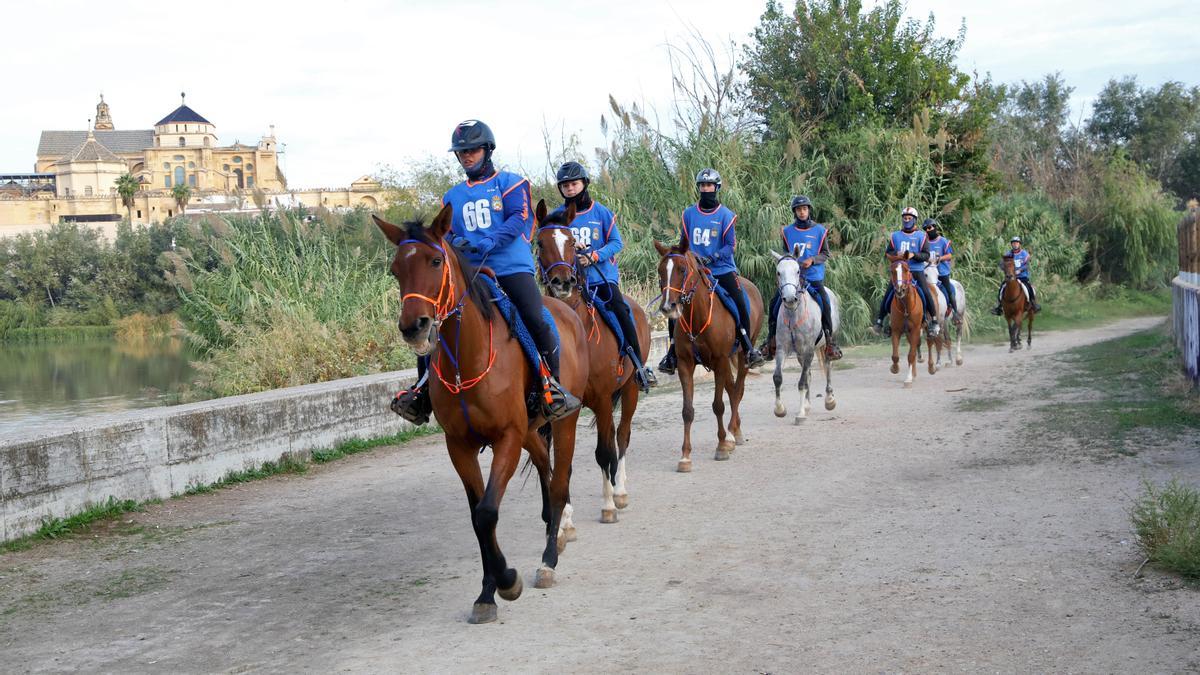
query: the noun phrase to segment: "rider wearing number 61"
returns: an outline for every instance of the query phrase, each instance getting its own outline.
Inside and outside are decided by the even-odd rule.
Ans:
[[[582,403],[559,384],[559,346],[543,315],[542,297],[534,277],[535,265],[530,245],[534,224],[530,204],[530,185],[526,179],[514,173],[495,170],[491,156],[496,146],[493,132],[480,120],[466,120],[453,130],[450,151],[454,152],[466,175],[466,180],[451,188],[443,198],[443,205],[453,206],[452,224],[447,238],[475,267],[488,266],[495,272],[498,284],[513,303],[535,342],[545,366],[542,378],[542,413],[549,422],[560,419],[578,410]],[[401,416],[418,425],[426,422],[432,409],[426,379],[428,357],[418,360],[418,384],[397,394],[395,406]]]

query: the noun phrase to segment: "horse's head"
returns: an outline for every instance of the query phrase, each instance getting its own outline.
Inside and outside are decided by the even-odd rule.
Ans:
[[[682,313],[681,305],[689,302],[699,283],[701,274],[698,261],[690,251],[687,240],[683,239],[679,245],[670,247],[655,240],[654,245],[661,258],[658,265],[659,285],[662,299],[659,310],[670,319],[678,319]]]
[[[536,221],[538,225],[537,240],[539,265],[543,281],[554,297],[565,300],[571,295],[576,286],[577,278],[575,239],[569,224],[575,219],[576,207],[571,203],[564,212],[556,212],[548,215],[545,200],[539,200],[535,211]]]
[[[1002,267],[1006,281],[1015,279],[1016,275],[1015,262],[1013,256],[1007,255],[1002,258]]]
[[[447,204],[427,227],[417,220],[398,227],[373,215],[374,221],[387,238],[397,247],[390,266],[390,272],[397,279],[402,295],[398,326],[404,340],[417,355],[428,354],[437,345],[436,333],[441,323],[458,299],[455,294],[456,275],[461,274],[454,263],[458,260],[443,240],[451,224],[452,207]]]
[[[912,284],[913,278],[907,261],[900,260],[892,263],[891,268],[890,282],[893,286],[897,297],[905,297],[908,287]]]
[[[923,271],[925,281],[929,286],[936,287],[939,281],[937,267],[936,265],[926,265]]]
[[[773,255],[777,261],[777,284],[782,302],[789,310],[793,310],[801,300],[800,290],[802,286],[799,261],[800,247],[797,243],[789,256],[772,251]]]

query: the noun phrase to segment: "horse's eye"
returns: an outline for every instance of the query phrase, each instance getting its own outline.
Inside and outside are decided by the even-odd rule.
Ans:
[[[441,266],[444,260],[440,257],[436,257],[431,260],[431,266],[436,268]]]

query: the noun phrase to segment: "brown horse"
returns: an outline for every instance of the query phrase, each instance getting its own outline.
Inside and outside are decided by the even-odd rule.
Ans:
[[[590,364],[588,384],[582,399],[584,405],[593,411],[597,432],[596,460],[602,472],[604,501],[601,514],[601,523],[617,522],[616,509],[628,506],[626,484],[626,455],[630,439],[632,419],[638,403],[640,391],[633,374],[634,365],[628,357],[619,353],[620,342],[591,304],[584,302],[580,287],[586,285],[583,272],[576,267],[575,237],[569,226],[575,215],[575,205],[548,216],[545,201],[539,201],[535,211],[538,228],[538,259],[546,294],[566,302],[579,315],[587,340],[587,357]],[[650,329],[644,310],[631,296],[624,296],[632,312],[642,354],[648,354],[650,343]],[[620,426],[614,429],[614,408],[619,400],[621,408]]]
[[[916,375],[916,362],[925,320],[924,306],[920,295],[914,287],[914,280],[906,260],[896,260],[891,263],[890,283],[895,291],[890,309],[892,356],[891,372],[896,375],[899,371],[899,343],[902,332],[907,336],[909,344],[907,360],[908,366],[903,386],[911,387]],[[930,375],[935,372],[933,359],[928,359]]]
[[[715,382],[712,408],[717,420],[718,439],[715,460],[727,460],[736,445],[744,443],[739,409],[748,370],[745,353],[737,348],[735,319],[715,295],[715,285],[690,249],[684,238],[678,246],[668,247],[656,241],[655,247],[661,257],[658,268],[662,300],[659,311],[676,322],[675,351],[678,362],[678,373],[683,392],[684,437],[678,471],[687,473],[692,468],[690,431],[694,416],[693,397],[695,368],[698,363],[713,371]],[[764,311],[762,298],[756,286],[747,279],[739,276],[739,283],[746,293],[751,314],[749,323],[752,343],[756,341]],[[729,441],[723,419],[725,409],[723,394],[729,397],[731,413],[728,429],[736,441]],[[736,349],[736,376],[730,370]]]
[[[1002,307],[1004,316],[1007,323],[1010,341],[1010,353],[1021,349],[1021,324],[1023,319],[1027,317],[1028,323],[1026,334],[1028,347],[1031,347],[1033,322],[1035,314],[1032,310],[1022,284],[1017,278],[1013,259],[1005,256],[1002,260],[1002,268],[1004,272],[1004,281],[1002,293]]]
[[[535,585],[540,588],[552,586],[561,545],[559,531],[563,510],[569,499],[569,481],[578,413],[553,423],[549,434],[545,434],[543,416],[535,412],[532,418],[526,404],[527,394],[538,386],[539,374],[525,356],[519,343],[511,337],[507,323],[497,314],[486,288],[476,276],[491,270],[476,270],[445,242],[453,211],[447,204],[426,229],[418,221],[399,228],[376,217],[374,222],[397,248],[389,269],[402,290],[399,330],[408,346],[418,355],[430,355],[430,392],[434,414],[443,429],[450,459],[465,488],[474,529],[482,555],[482,590],[475,602],[470,619],[473,624],[496,620],[495,592],[510,602],[520,596],[523,584],[517,570],[508,567],[496,538],[500,502],[520,459],[522,446],[528,450],[541,482],[546,543]],[[561,385],[580,396],[588,379],[583,328],[575,313],[561,302],[548,298],[545,303],[556,323],[561,341]],[[489,444],[494,454],[486,487],[477,456]]]

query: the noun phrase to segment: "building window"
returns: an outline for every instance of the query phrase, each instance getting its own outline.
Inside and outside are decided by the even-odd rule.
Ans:
[[[230,165],[228,164],[223,164],[223,171],[228,172],[230,171]]]
[[[206,135],[203,140],[203,144],[205,148],[210,146],[210,138]]]
[[[253,164],[246,164],[246,170],[250,170],[254,169]]]
[[[253,188],[254,186],[254,178],[252,175],[246,177],[246,187],[249,188]]]
[[[233,172],[236,177],[236,183],[238,188],[244,188],[245,186],[242,170],[240,168],[233,171]]]
[[[71,196],[71,188],[69,187],[65,187],[64,190],[64,194],[67,198]]]
[[[191,187],[195,188],[197,185],[197,175],[193,173],[194,174],[189,174],[188,179],[188,183]]]
[[[239,156],[234,156],[232,160],[234,164],[238,164],[242,163],[242,158]]]
[[[175,126],[174,124],[175,130],[175,132],[178,132],[179,130],[179,126],[177,123]]]
[[[190,169],[194,169],[195,167],[195,163],[193,162],[188,162],[188,168]]]
[[[185,156],[183,155],[176,155],[172,158],[176,161],[181,162],[185,160]]]
[[[161,143],[161,139],[157,136],[155,136],[155,147],[160,147]]]
[[[163,169],[169,171],[170,169],[171,168],[169,163],[164,162],[163,165]]]
[[[180,147],[185,147],[186,145],[186,141],[185,137],[180,136],[178,140],[178,143]]]
[[[143,218],[142,217],[142,212],[141,210],[137,210],[136,213],[137,215],[135,216],[139,219]]]
[[[166,175],[165,177],[164,175],[164,186],[167,188],[171,188],[171,177],[170,175]]]
[[[184,170],[183,166],[177,166],[174,170],[174,183],[177,185],[182,185],[185,183]]]
[[[89,197],[93,196],[93,190],[91,186],[85,186],[85,189],[84,196]]]

